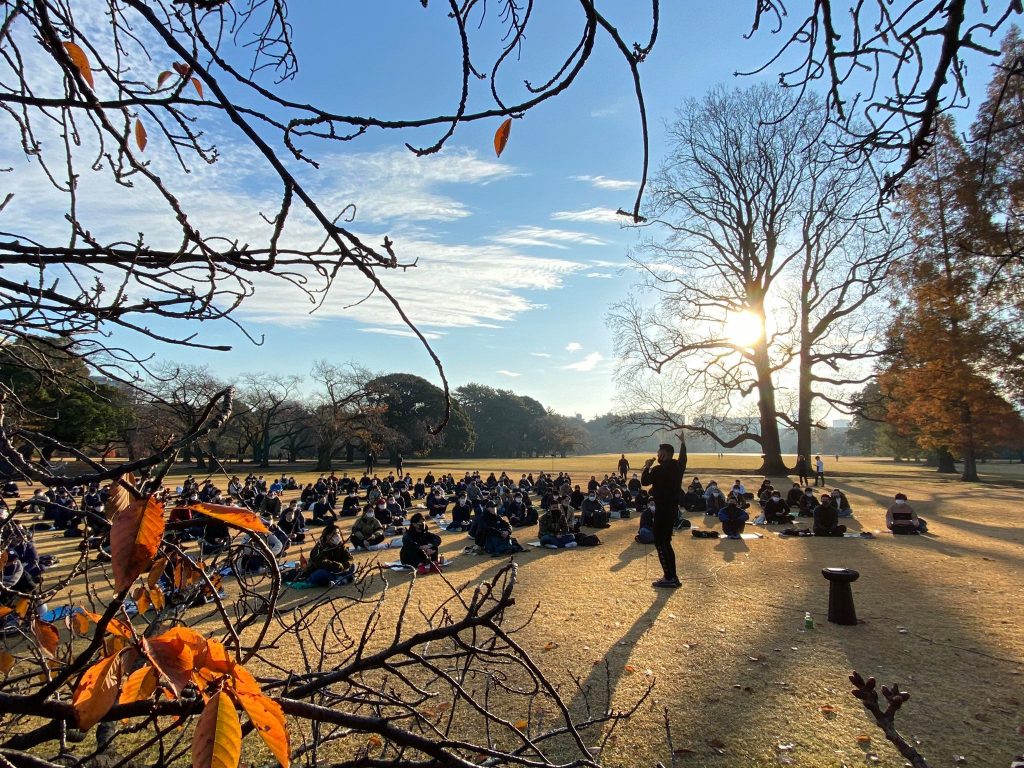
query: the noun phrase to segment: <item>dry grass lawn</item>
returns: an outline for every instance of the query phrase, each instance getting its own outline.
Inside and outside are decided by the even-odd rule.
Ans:
[[[933,766],[951,766],[962,755],[966,766],[1007,766],[1024,745],[1019,729],[1024,721],[1024,635],[1022,628],[1024,516],[1024,472],[1019,465],[983,466],[986,483],[973,486],[937,476],[932,469],[880,459],[828,459],[827,483],[844,489],[855,511],[853,530],[884,530],[884,510],[895,492],[903,490],[930,527],[929,536],[826,540],[780,538],[770,529],[761,540],[713,541],[677,534],[674,543],[684,588],[666,593],[649,587],[660,571],[654,549],[633,542],[637,519],[613,522],[600,547],[558,552],[532,549],[518,556],[520,585],[512,624],[539,605],[533,624],[522,636],[548,675],[571,691],[570,672],[603,686],[607,659],[616,701],[625,705],[652,676],[656,681],[654,697],[606,749],[602,760],[612,766],[670,764],[661,711],[669,709],[673,738],[678,766],[840,766],[905,764],[850,695],[846,677],[852,669],[909,688],[913,695],[897,721],[902,733],[916,740]],[[570,471],[576,483],[613,470],[617,455],[535,460],[410,462],[407,467],[415,479],[427,470],[501,472]],[[827,586],[819,571],[828,565],[855,568],[862,576],[853,586],[860,626],[840,627],[826,622]],[[694,455],[686,473],[727,485],[737,476],[756,488],[758,457]],[[497,571],[503,560],[463,555],[446,572],[455,582],[480,580]],[[428,577],[417,581],[416,598],[428,607],[448,591],[440,579]],[[469,542],[460,533],[445,537],[442,551],[451,557]],[[311,598],[310,591],[286,593],[286,601]],[[806,610],[816,618],[814,630],[803,629]],[[317,475],[288,468],[303,483]],[[870,745],[858,745],[858,734],[870,734]],[[289,649],[281,649],[280,661],[288,667]],[[363,553],[356,562],[368,563],[377,557]],[[638,469],[644,456],[630,455]],[[410,577],[388,574],[393,583]],[[704,526],[702,514],[690,520]]]

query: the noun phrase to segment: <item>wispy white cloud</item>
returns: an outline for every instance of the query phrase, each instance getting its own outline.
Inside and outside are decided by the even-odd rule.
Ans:
[[[538,352],[531,352],[530,355],[535,357],[542,358],[550,358],[552,355],[548,353]]]
[[[563,369],[584,372],[593,370],[604,358],[602,354],[597,352],[593,352],[586,356],[583,360],[563,366]]]
[[[612,179],[601,175],[594,176],[590,175],[581,175],[570,177],[576,180],[588,183],[599,189],[620,190],[635,189],[638,185],[636,181]]]
[[[416,338],[415,334],[410,330],[406,329],[381,327],[365,327],[357,329],[361,332],[412,338]],[[440,338],[445,334],[433,332],[423,332],[424,337],[429,340],[435,340]]]
[[[552,220],[625,225],[632,220],[618,214],[615,209],[598,207],[593,207],[587,209],[572,211],[557,211],[551,214]]]
[[[622,106],[621,104],[613,104],[591,110],[590,115],[593,118],[600,118],[613,116],[621,112]]]
[[[573,341],[567,344],[565,348],[566,351],[571,353],[576,352],[582,350],[582,345],[578,342]]]
[[[533,226],[521,226],[488,238],[494,242],[512,246],[525,247],[544,247],[560,249],[566,249],[571,245],[608,245],[607,241],[595,236],[580,232]]]
[[[502,369],[496,371],[497,374],[509,377],[513,377],[513,378],[521,376],[520,373]]]
[[[588,278],[607,279],[611,279],[615,276],[611,273],[591,272],[584,275]]]
[[[588,260],[588,264],[592,265],[594,267],[598,268],[602,268],[621,267],[622,265],[620,262],[604,260]]]

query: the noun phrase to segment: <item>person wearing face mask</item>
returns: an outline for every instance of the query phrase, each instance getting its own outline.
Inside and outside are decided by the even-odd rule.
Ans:
[[[896,493],[893,504],[888,507],[886,514],[886,526],[893,534],[902,535],[927,533],[927,522],[918,516],[908,502],[907,496],[902,493]]]
[[[374,507],[368,506],[363,514],[354,521],[350,537],[352,545],[358,549],[381,549],[385,536],[384,524],[377,519]]]
[[[621,491],[617,487],[613,492],[609,504],[609,511],[613,517],[617,514],[620,519],[628,519],[630,515],[627,501],[623,496]]]
[[[799,502],[799,516],[813,517],[814,511],[818,505],[818,501],[812,488],[808,486],[804,490]]]
[[[820,499],[821,504],[814,510],[812,530],[815,536],[844,536],[847,527],[838,523],[839,511],[830,494],[823,494]]]
[[[432,570],[440,571],[441,561],[438,550],[442,540],[439,536],[427,530],[426,522],[422,513],[417,512],[412,516],[409,529],[403,536],[400,559],[403,564],[417,568],[420,574],[428,573]]]
[[[538,519],[536,511],[531,506],[527,506],[523,500],[522,494],[517,492],[506,506],[505,512],[510,524],[514,527],[521,527],[532,526],[538,524]]]
[[[477,539],[479,544],[482,539],[482,548],[486,553],[495,556],[505,555],[523,551],[523,549],[511,534],[511,527],[507,521],[498,515],[497,506],[489,500],[485,505]]]
[[[718,486],[717,482],[713,480],[709,484],[704,496],[705,504],[705,514],[717,516],[718,512],[725,506],[725,498]]]
[[[340,528],[331,522],[323,530],[319,540],[312,550],[302,578],[314,586],[325,587],[349,582],[353,579],[355,568],[351,554],[345,545]]]
[[[333,505],[328,500],[327,495],[321,495],[316,503],[312,506],[312,523],[321,524],[334,523],[337,519]]]
[[[296,500],[292,500],[288,506],[282,512],[281,517],[278,525],[282,532],[290,541],[298,543],[304,542],[305,538],[305,522]]]
[[[428,496],[426,504],[430,517],[438,517],[444,515],[449,503],[442,488],[438,486],[434,486]]]
[[[782,499],[781,494],[778,490],[773,490],[769,498],[765,501],[763,509],[766,524],[785,524],[790,523],[795,519],[789,515],[789,505],[787,501]]]
[[[469,501],[468,495],[466,491],[461,491],[458,496],[455,503],[452,508],[452,519],[447,528],[448,531],[456,531],[454,530],[468,531],[472,523],[472,519],[475,513],[474,507]]]
[[[635,537],[636,542],[647,545],[654,544],[654,524],[655,504],[653,500],[649,500],[644,508],[640,511],[639,529]]]
[[[353,489],[350,489],[344,499],[342,505],[341,515],[348,517],[357,516],[359,513],[360,504],[357,492]]]
[[[577,546],[574,534],[569,531],[563,512],[557,502],[552,502],[538,521],[539,539],[541,545],[550,548],[573,548]]]
[[[597,497],[596,490],[589,492],[587,496],[581,501],[581,524],[585,526],[599,528],[606,528],[610,527],[609,520],[609,516],[603,505]]]

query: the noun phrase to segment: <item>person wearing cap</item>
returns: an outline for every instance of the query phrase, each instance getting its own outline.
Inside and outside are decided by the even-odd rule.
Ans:
[[[886,514],[886,526],[893,534],[902,535],[927,533],[927,522],[918,516],[914,510],[909,504],[905,493],[896,493],[893,504],[888,507]]]
[[[812,531],[815,536],[843,536],[847,530],[845,525],[838,524],[839,512],[831,494],[822,494],[819,505],[814,509]]]
[[[426,521],[422,513],[417,512],[412,515],[409,528],[403,536],[400,554],[400,561],[405,565],[416,567],[423,573],[433,570],[440,570],[441,561],[438,551],[442,539],[436,534],[427,530]]]
[[[355,519],[349,536],[353,547],[365,549],[379,548],[385,538],[385,529],[381,521],[377,519],[375,509],[368,505],[363,514]]]
[[[569,531],[562,511],[557,503],[551,503],[538,521],[539,539],[541,545],[546,547],[567,548],[573,548],[577,546],[574,534]]]

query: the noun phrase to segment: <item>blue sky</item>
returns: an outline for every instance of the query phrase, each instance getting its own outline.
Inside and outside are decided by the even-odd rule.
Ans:
[[[350,202],[359,206],[352,228],[376,242],[389,234],[401,260],[419,259],[419,267],[404,274],[381,273],[441,357],[453,387],[472,381],[527,394],[564,413],[600,414],[613,407],[613,343],[604,321],[608,305],[625,296],[635,278],[624,267],[636,231],[622,228],[612,212],[632,205],[641,171],[639,122],[627,68],[604,36],[588,66],[571,89],[514,122],[508,148],[498,160],[491,143],[498,120],[461,126],[441,155],[419,159],[403,147],[404,142],[431,144],[439,132],[371,132],[353,143],[310,146],[322,169],[318,173],[293,163],[304,182],[338,210]],[[327,104],[336,111],[398,118],[452,111],[457,99],[458,78],[455,31],[441,2],[425,10],[411,0],[353,3],[293,2],[290,15],[300,59],[300,76],[282,87],[292,98]],[[265,343],[256,347],[227,323],[199,329],[205,342],[233,344],[231,353],[208,353],[156,347],[144,340],[116,338],[138,351],[209,367],[226,379],[242,372],[273,370],[307,374],[314,360],[355,361],[374,370],[411,372],[438,381],[429,358],[387,305],[373,300],[345,310],[368,289],[362,278],[343,279],[316,315],[301,294],[265,284],[236,317]],[[736,1],[722,4],[663,2],[660,38],[641,70],[651,130],[653,171],[665,151],[663,126],[680,103],[720,83],[752,84],[756,77],[733,79],[734,70],[756,68],[780,41],[766,34],[744,41],[753,4]],[[269,176],[226,123],[203,117],[203,126],[219,147],[222,162],[177,175],[157,136],[146,150],[155,168],[204,216],[208,226],[258,240],[262,231],[254,211],[271,211],[275,193]],[[570,3],[540,3],[521,59],[504,82],[511,93],[522,94],[521,79],[546,79],[557,57],[573,44],[579,20]],[[104,192],[99,180],[96,193],[84,199],[82,214],[98,235],[161,230],[144,196],[134,200]],[[54,212],[38,178],[23,174],[17,204],[10,209],[7,227],[52,226]],[[646,40],[649,33],[641,2],[622,0],[605,12],[629,40]],[[495,6],[476,35],[482,53],[495,37]],[[485,84],[478,83],[471,104],[486,104]],[[166,63],[140,64],[159,72]]]

